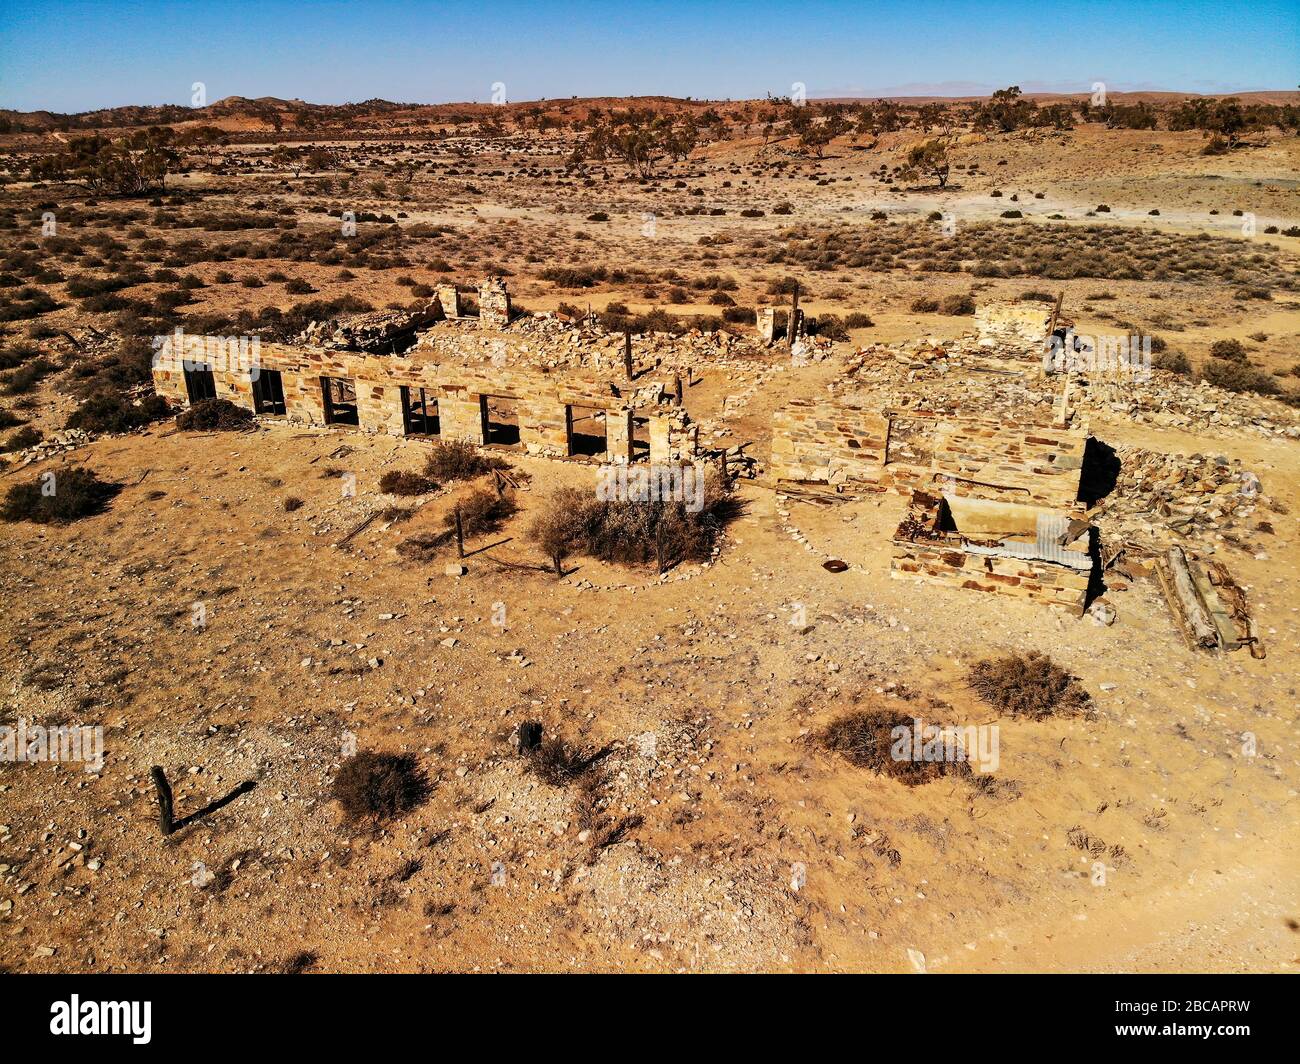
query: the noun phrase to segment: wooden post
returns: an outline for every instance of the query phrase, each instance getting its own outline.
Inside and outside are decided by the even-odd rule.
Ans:
[[[728,472],[727,451],[725,445],[721,452],[721,470],[722,482],[724,486],[729,485]]]
[[[625,331],[624,338],[624,360],[625,376],[628,381],[633,380],[633,367],[632,344],[630,331]]]
[[[457,544],[458,557],[464,558],[465,554],[464,549],[463,526],[461,509],[458,503],[454,509],[455,529]]]
[[[683,402],[683,383],[680,375],[674,375],[674,391],[676,404],[680,406]]]
[[[792,349],[794,344],[797,328],[797,322],[799,310],[799,287],[797,281],[791,296],[791,308],[789,314],[789,320],[787,328],[787,348]]]
[[[1059,319],[1063,303],[1064,290],[1060,290],[1054,308],[1050,317],[1046,335],[1044,339],[1044,357],[1040,358],[1039,369],[1039,378],[1045,376],[1046,356],[1051,353],[1056,326]],[[1068,378],[1069,371],[1069,355],[1065,353],[1063,364]]]
[[[159,806],[159,817],[160,827],[164,836],[169,836],[174,830],[173,805],[173,794],[162,767],[153,766],[150,772],[157,794]]]

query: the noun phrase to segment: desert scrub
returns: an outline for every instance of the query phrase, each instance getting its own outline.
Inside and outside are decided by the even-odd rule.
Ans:
[[[483,454],[472,444],[462,441],[450,441],[436,443],[426,460],[424,475],[440,483],[472,479],[492,471],[509,468],[508,463],[499,457]]]
[[[341,806],[345,821],[352,823],[378,823],[401,815],[417,807],[425,801],[431,789],[427,778],[413,754],[391,754],[363,750],[344,761],[333,783],[332,796]]]
[[[814,736],[814,741],[824,749],[839,754],[856,767],[867,768],[879,775],[885,775],[912,787],[949,775],[967,776],[972,772],[965,760],[917,760],[910,756],[900,758],[893,755],[902,735],[906,735],[906,751],[912,751],[912,732],[917,723],[912,715],[891,710],[878,709],[853,712],[839,717]]]
[[[488,488],[479,488],[467,495],[459,504],[457,508],[461,516],[462,531],[465,536],[473,536],[496,530],[518,510],[512,494],[506,493],[500,494]],[[444,524],[447,529],[455,529],[456,509],[444,516]]]
[[[676,562],[706,560],[725,524],[736,514],[736,502],[711,471],[706,474],[701,508],[697,511],[678,501],[600,500],[591,492],[565,487],[547,498],[527,535],[552,559],[559,561],[573,554],[634,566],[655,562],[661,571]]]
[[[64,524],[101,512],[122,487],[118,484],[99,480],[93,472],[81,467],[73,467],[56,472],[51,471],[34,480],[10,487],[0,508],[0,519],[11,522],[25,520],[42,524]]]
[[[1034,720],[1085,712],[1091,708],[1091,697],[1070,674],[1051,661],[1050,657],[1033,651],[1023,654],[1013,654],[1006,657],[982,660],[971,667],[967,681],[981,698],[999,710],[1015,718],[1025,717]]]
[[[176,420],[179,429],[191,431],[224,431],[245,429],[250,426],[254,419],[252,412],[224,399],[206,399],[194,404],[188,409],[177,415]]]
[[[408,471],[390,470],[382,475],[379,482],[380,492],[402,496],[417,496],[427,494],[438,490],[439,484],[430,477],[417,473]]]
[[[65,427],[100,433],[120,433],[129,431],[167,417],[171,414],[171,409],[166,400],[157,395],[147,396],[138,404],[134,404],[118,393],[104,392],[91,396],[79,405],[68,417]]]
[[[1202,379],[1215,386],[1234,393],[1252,392],[1263,395],[1274,395],[1281,391],[1280,387],[1270,375],[1248,364],[1212,358],[1202,366],[1201,375]]]

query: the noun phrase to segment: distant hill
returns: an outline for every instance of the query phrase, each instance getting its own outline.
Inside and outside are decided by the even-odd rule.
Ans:
[[[227,97],[201,108],[171,104],[122,106],[69,115],[43,110],[24,112],[0,108],[0,132],[39,133],[122,129],[147,125],[216,125],[226,132],[247,134],[262,130],[304,131],[380,117],[435,123],[476,118],[496,106],[485,101],[438,104],[401,103],[380,99],[342,104],[313,104],[299,99]],[[706,100],[661,96],[569,98],[509,102],[507,109],[525,108],[554,116],[579,117],[594,109],[606,110],[632,107],[653,111],[713,107],[726,112],[760,100]],[[1203,95],[1212,98],[1235,96],[1243,101],[1279,105],[1300,103],[1300,91],[1280,90],[1227,94],[1206,94],[1152,91],[1108,93],[1108,99],[1118,103],[1168,104]],[[884,98],[907,104],[938,103],[973,103],[989,98],[985,95],[955,96],[888,96],[816,97],[818,103],[853,103]],[[1081,102],[1089,98],[1089,93],[1025,93],[1026,97],[1040,103]]]

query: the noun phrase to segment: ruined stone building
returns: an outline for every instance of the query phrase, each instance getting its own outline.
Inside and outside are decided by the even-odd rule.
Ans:
[[[826,484],[844,492],[893,491],[910,496],[909,508],[892,539],[891,575],[962,588],[1014,595],[1082,612],[1097,567],[1096,537],[1079,497],[1089,435],[1087,427],[1020,423],[979,417],[910,411],[881,411],[841,401],[793,402],[775,414],[771,473],[780,481]]]
[[[416,345],[417,331],[460,318],[459,299],[452,285],[439,290],[437,298],[419,312],[369,315],[309,330],[310,344],[260,344],[252,362],[224,359],[206,361],[192,350],[163,350],[155,360],[153,372],[156,393],[185,405],[206,398],[224,398],[264,416],[317,426],[350,426],[369,431],[517,448],[525,453],[555,457],[584,457],[615,462],[688,460],[696,454],[696,430],[680,407],[667,402],[665,390],[582,367],[550,368],[515,359],[507,339],[493,339],[484,347],[478,331],[507,329],[511,305],[503,281],[486,281],[480,293],[482,313],[440,339],[437,350]]]

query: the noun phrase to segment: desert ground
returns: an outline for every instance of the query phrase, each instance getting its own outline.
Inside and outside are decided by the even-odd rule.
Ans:
[[[75,521],[0,523],[0,720],[103,727],[104,764],[0,763],[0,968],[14,972],[581,971],[726,972],[1296,971],[1300,961],[1297,711],[1300,595],[1300,140],[1270,128],[1217,155],[1195,129],[919,129],[845,133],[812,152],[729,104],[714,135],[642,176],[617,158],[576,158],[567,109],[494,130],[489,108],[326,115],[309,133],[265,102],[235,101],[196,121],[222,133],[182,149],[162,188],[127,197],[32,172],[78,132],[38,123],[0,135],[0,295],[5,301],[0,402],[11,435],[0,491],[79,467],[117,488],[105,507]],[[473,299],[483,277],[506,277],[518,317],[501,334],[556,376],[594,356],[617,368],[627,329],[648,382],[690,372],[681,399],[709,462],[728,459],[735,511],[706,554],[666,568],[574,555],[557,575],[529,531],[560,489],[592,490],[594,464],[503,449],[515,512],[455,548],[421,550],[485,479],[448,482],[412,498],[381,490],[384,473],[419,470],[437,442],[261,416],[236,431],[186,429],[169,416],[120,431],[76,416],[96,394],[134,403],[152,394],[150,335],[255,333],[290,344],[313,322],[412,307],[449,282]],[[910,503],[900,491],[811,491],[773,476],[773,414],[794,400],[972,412],[1012,422],[1050,419],[1063,389],[1025,350],[980,336],[973,311],[992,305],[1055,305],[1080,333],[1157,336],[1150,379],[1073,383],[1073,422],[1120,457],[1116,485],[1089,509],[1104,543],[1179,545],[1225,564],[1246,594],[1264,654],[1189,649],[1148,564],[1105,578],[1113,623],[1024,599],[920,582],[891,573],[891,540]],[[820,740],[834,720],[881,709],[942,723],[999,727],[997,770],[909,784],[849,761]],[[1089,696],[1086,710],[1031,719],[999,712],[970,683],[977,662],[1031,651],[1048,655]],[[349,820],[333,788],[353,750],[413,755],[428,793],[397,817]],[[793,281],[811,331],[805,356],[755,339],[755,311],[788,307]],[[519,726],[532,721],[588,761],[557,780],[519,752]],[[164,768],[183,817],[254,784],[164,839],[150,767]],[[943,183],[906,170],[909,150],[939,136],[953,167]],[[442,322],[430,335],[474,337],[473,324]]]

